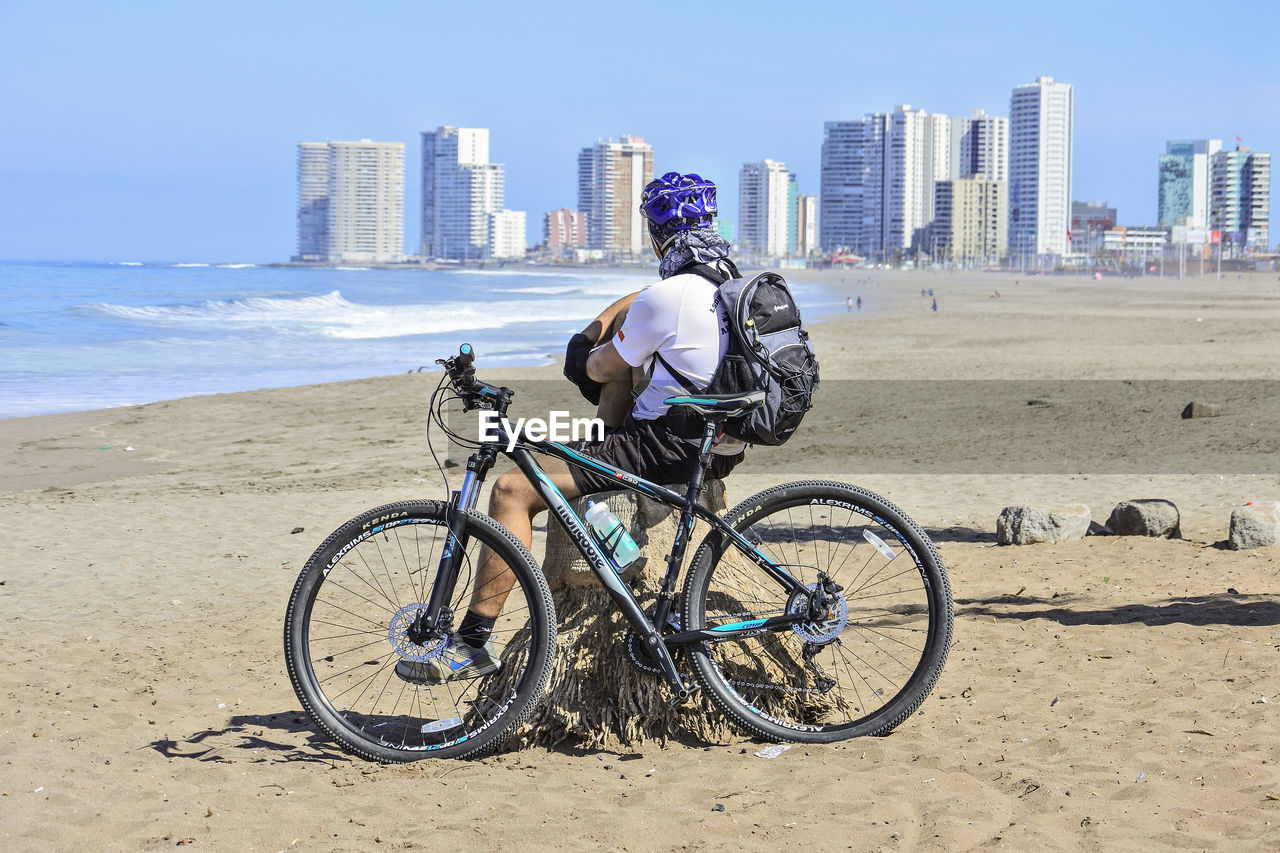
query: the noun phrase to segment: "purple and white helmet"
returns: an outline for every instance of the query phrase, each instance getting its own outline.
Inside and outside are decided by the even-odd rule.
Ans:
[[[647,184],[642,192],[639,210],[649,220],[651,233],[667,235],[677,231],[711,227],[712,218],[717,214],[716,184],[694,173],[684,174],[669,172]]]

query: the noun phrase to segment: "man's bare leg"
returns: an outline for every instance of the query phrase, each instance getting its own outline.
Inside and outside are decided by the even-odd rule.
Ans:
[[[495,480],[490,499],[489,514],[495,521],[509,530],[529,549],[532,544],[532,521],[535,516],[549,507],[519,469],[512,469]],[[515,576],[505,562],[486,547],[481,550],[480,566],[469,610],[479,616],[493,619],[498,616],[514,584]],[[540,459],[542,469],[566,498],[578,497],[579,493],[574,483],[567,464],[557,459]]]
[[[541,496],[517,468],[505,473],[496,480],[490,497],[489,514],[497,523],[507,528],[527,547],[532,546],[532,520],[539,513],[548,509]],[[515,578],[509,567],[487,548],[481,551],[480,566],[468,612],[487,619],[496,619],[513,587]],[[603,383],[596,415],[610,428],[621,426],[632,407],[632,391],[637,373],[633,370],[630,377]],[[612,339],[625,320],[628,309],[636,294],[631,294],[616,301],[582,332],[601,345]],[[567,464],[557,459],[546,458],[539,461],[545,473],[568,500],[581,494],[574,483]]]

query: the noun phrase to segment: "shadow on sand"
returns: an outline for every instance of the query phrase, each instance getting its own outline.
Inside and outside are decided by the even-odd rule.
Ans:
[[[167,757],[217,762],[242,759],[237,753],[246,751],[263,753],[249,759],[258,762],[312,762],[330,764],[336,761],[348,762],[353,760],[314,727],[302,711],[287,711],[274,714],[233,716],[225,728],[202,730],[180,740],[166,738],[152,742],[148,746]],[[299,744],[296,739],[274,740],[263,736],[270,729],[293,735],[306,735],[306,744]]]
[[[1135,624],[1158,626],[1180,623],[1202,625],[1270,626],[1280,624],[1280,603],[1270,596],[1224,593],[1211,595],[1175,597],[1152,604],[1131,604],[1102,609],[1086,609],[1072,605],[1079,597],[1060,595],[1050,598],[1009,595],[985,599],[955,599],[957,617],[980,616],[1016,620],[1048,619],[1067,626],[1090,625],[1101,626]]]

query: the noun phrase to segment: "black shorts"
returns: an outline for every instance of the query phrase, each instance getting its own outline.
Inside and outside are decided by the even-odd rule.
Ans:
[[[565,445],[582,454],[661,485],[687,483],[698,464],[698,444],[677,436],[659,420],[636,421],[629,415],[622,426],[606,434],[602,441],[571,441]],[[616,479],[575,465],[570,465],[571,476],[580,493],[584,495],[619,489]],[[744,450],[734,455],[714,455],[707,477],[722,479],[746,456]]]

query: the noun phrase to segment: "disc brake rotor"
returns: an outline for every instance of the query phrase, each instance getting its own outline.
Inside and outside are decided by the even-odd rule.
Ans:
[[[394,651],[402,660],[421,663],[437,658],[444,649],[446,639],[444,636],[421,645],[413,642],[409,637],[409,631],[413,623],[425,606],[421,603],[411,603],[399,609],[390,620],[388,631],[388,638]]]
[[[848,617],[848,605],[843,595],[838,593],[825,619],[815,622],[798,623],[792,626],[793,631],[808,642],[820,645],[832,642],[837,638],[847,623]],[[786,612],[790,615],[801,614],[807,612],[810,597],[796,593],[788,603]],[[816,590],[819,585],[815,582],[807,587],[811,592]]]

